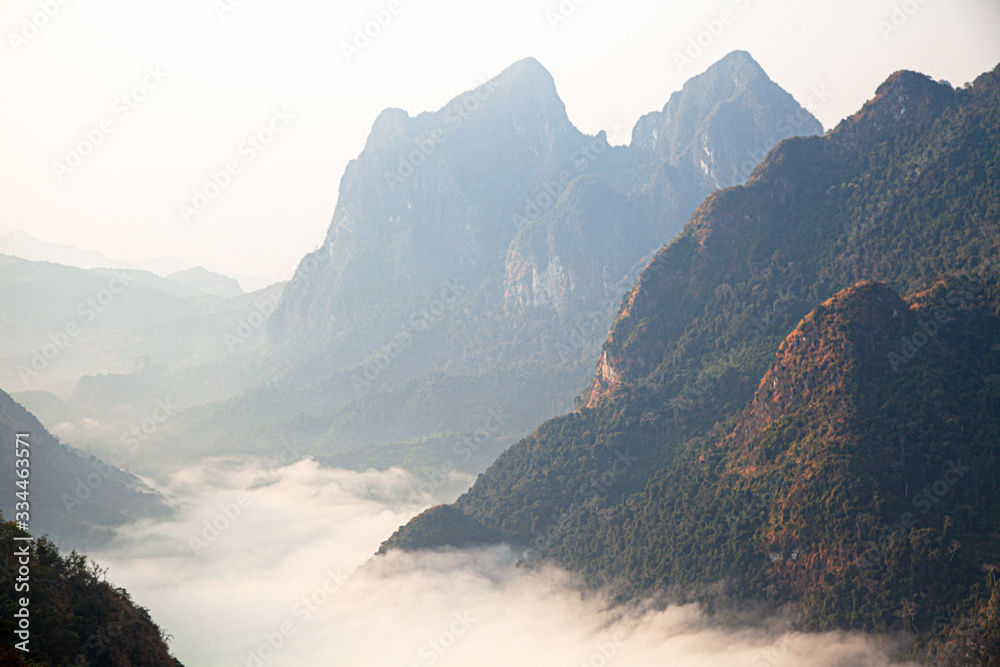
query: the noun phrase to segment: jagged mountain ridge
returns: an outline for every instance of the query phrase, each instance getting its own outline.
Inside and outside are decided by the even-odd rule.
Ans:
[[[283,305],[268,324],[268,349],[279,350],[291,340],[314,346],[345,340],[340,355],[355,363],[371,352],[371,339],[354,340],[345,334],[354,326],[385,342],[408,325],[409,309],[433,298],[447,282],[473,287],[502,272],[502,253],[514,231],[511,221],[544,181],[558,179],[559,172],[573,166],[575,153],[592,141],[572,126],[550,75],[532,58],[513,65],[494,80],[453,100],[440,111],[412,117],[397,109],[384,111],[375,122],[363,153],[346,169],[335,214],[324,246],[307,258],[286,290]],[[610,151],[605,140],[597,150]]]
[[[711,180],[713,190],[740,184],[746,181],[752,170],[781,139],[822,133],[811,113],[800,107],[789,94],[764,76],[759,66],[746,52],[736,51],[725,58],[728,68],[713,68],[687,82],[681,90],[673,94],[662,110],[643,116],[633,128],[631,146],[655,159],[658,164],[698,173]],[[781,109],[784,115],[770,115],[770,124],[753,122],[760,109]]]
[[[640,120],[629,147],[609,147],[605,131],[588,138],[571,125],[550,74],[535,59],[522,60],[488,83],[453,100],[440,111],[411,118],[399,109],[386,110],[376,120],[364,151],[345,173],[336,211],[325,244],[301,266],[268,330],[268,349],[279,350],[294,339],[300,346],[341,340],[352,324],[377,333],[371,312],[433,295],[447,281],[485,287],[474,308],[496,314],[503,283],[508,284],[505,312],[509,315],[525,304],[510,292],[523,292],[524,254],[529,255],[532,272],[543,275],[549,266],[564,263],[558,255],[542,252],[529,241],[535,222],[548,227],[551,235],[579,238],[572,227],[581,216],[593,215],[593,225],[603,223],[610,260],[596,246],[565,268],[567,284],[584,281],[595,266],[614,283],[626,277],[628,269],[676,232],[701,200],[716,187],[741,182],[760,158],[783,137],[822,132],[821,125],[768,77],[746,52],[734,52],[688,83],[661,111]],[[602,200],[616,195],[635,199],[634,206],[644,212],[631,217],[628,225],[603,215]],[[577,189],[591,188],[594,207],[565,201],[559,196],[578,177]],[[405,326],[405,316],[388,316],[380,334],[386,340]],[[531,304],[548,301],[530,289],[525,297]],[[551,304],[556,312],[567,313],[569,298]],[[659,142],[647,138],[655,117]],[[599,302],[589,295],[579,300],[584,308]],[[631,261],[614,261],[625,252]],[[362,302],[367,317],[358,317]]]
[[[479,526],[598,578],[618,574],[632,591],[681,583],[705,585],[727,576],[703,563],[690,569],[698,581],[685,580],[671,547],[659,543],[639,553],[630,547],[650,539],[671,541],[668,517],[689,512],[691,554],[714,550],[714,560],[743,568],[770,557],[753,530],[731,539],[717,505],[695,503],[699,493],[713,494],[718,481],[700,468],[742,446],[727,437],[765,377],[780,384],[780,366],[766,376],[789,332],[815,307],[861,280],[881,280],[901,294],[924,289],[940,276],[964,274],[995,283],[1000,195],[995,184],[1000,181],[1000,67],[958,91],[911,71],[893,74],[864,108],[825,136],[786,140],[756,169],[747,185],[714,193],[696,211],[680,236],[658,253],[623,300],[618,317],[602,353],[585,409],[550,421],[503,454],[456,505]],[[843,600],[819,602],[833,610],[811,616],[816,626],[891,628],[893,613],[908,613],[886,594],[861,614],[838,607]],[[920,632],[942,637],[990,608],[969,578],[977,563],[964,563],[962,601],[948,598],[966,612],[932,615]],[[824,595],[798,581],[769,582],[757,575],[740,593],[768,598],[763,589],[781,582],[783,593],[770,601],[815,603]],[[425,516],[424,523],[438,526],[434,537],[403,528],[388,542],[425,548],[448,543],[447,531]],[[647,525],[603,536],[607,520],[637,507]],[[960,346],[943,348],[977,372],[968,376],[992,392],[993,376]],[[987,468],[995,464],[988,444],[960,431],[956,444],[977,450]],[[892,378],[882,378],[881,398],[914,409]],[[943,389],[920,375],[911,388],[919,404]],[[842,388],[849,402],[830,410],[841,415],[852,405],[864,405],[863,392]],[[967,420],[985,405],[983,395],[954,412]],[[744,424],[749,442],[761,435],[749,427],[767,411],[762,402]],[[876,504],[880,512],[868,527],[894,521],[888,506]],[[892,368],[888,354],[905,355],[907,348],[899,341],[899,350],[886,350],[879,368]],[[995,295],[991,315],[984,315],[989,335],[996,336]],[[762,426],[789,418],[780,404]],[[801,575],[821,582],[826,575],[819,566]],[[879,288],[885,302],[901,310],[899,299]],[[985,525],[981,516],[962,528],[974,533]],[[930,356],[906,372],[929,372]],[[997,548],[981,542],[974,553],[984,556]],[[771,525],[770,538],[780,545],[783,533]],[[804,488],[823,494],[825,479]],[[669,506],[639,507],[667,497]],[[467,540],[470,528],[457,526],[458,537]],[[999,343],[986,337],[987,350],[997,351]],[[682,490],[668,493],[664,478]],[[779,507],[773,509],[780,522],[788,518]],[[855,595],[839,586],[831,594]],[[848,509],[840,518],[859,519]],[[890,577],[885,585],[902,585]]]
[[[668,164],[638,147],[609,146],[604,131],[591,138],[572,128],[549,73],[530,58],[435,112],[411,117],[400,109],[381,113],[362,153],[347,169],[326,244],[304,260],[268,325],[266,351],[280,371],[269,385],[221,406],[210,406],[182,418],[170,436],[192,451],[231,452],[236,448],[265,453],[283,439],[296,439],[304,449],[331,464],[389,466],[416,457],[432,465],[456,466],[453,448],[476,430],[491,408],[512,415],[474,464],[482,465],[540,421],[568,409],[589,378],[593,355],[603,340],[620,297],[651,253],[675,233],[715,182],[699,168]],[[694,88],[700,98],[684,104],[689,117],[709,116],[721,105],[757,95],[751,119],[768,136],[790,114],[810,119],[801,131],[821,131],[821,126],[768,78],[748,54],[736,52],[708,69],[714,85]],[[378,412],[387,416],[363,429],[365,450],[379,455],[358,457],[354,427]],[[475,405],[457,420],[440,405]],[[684,129],[693,142],[706,128],[696,123]],[[747,158],[759,148],[746,139]],[[635,214],[620,215],[618,201]],[[402,420],[405,414],[421,414],[420,420]]]
[[[956,91],[915,72],[898,72],[889,78],[860,112],[823,137],[790,140],[758,167],[745,189],[724,191],[710,198],[697,210],[684,234],[652,261],[624,301],[601,358],[589,399],[593,406],[617,385],[638,380],[658,368],[659,351],[647,347],[634,330],[650,316],[658,319],[656,326],[671,327],[663,313],[689,312],[699,294],[692,288],[726,290],[722,297],[741,298],[726,274],[755,268],[752,262],[772,260],[770,271],[788,270],[785,257],[760,257],[761,252],[796,245],[801,265],[786,282],[785,291],[805,292],[816,286],[816,294],[828,295],[861,279],[880,279],[909,291],[952,269],[946,257],[926,257],[908,235],[906,225],[914,221],[907,205],[927,204],[931,213],[944,219],[968,221],[973,231],[945,237],[940,243],[954,248],[964,270],[974,271],[988,265],[996,241],[992,237],[994,202],[978,199],[988,187],[976,175],[966,196],[960,196],[955,179],[948,177],[963,150],[973,150],[979,164],[989,164],[989,143],[974,147],[975,138],[948,126],[966,114],[988,115],[994,72],[983,76],[971,91]],[[905,165],[893,165],[894,157],[881,152],[875,160],[867,152],[909,151]],[[859,256],[857,245],[871,241],[881,245],[881,251]],[[794,218],[784,213],[793,204],[802,218]],[[738,263],[735,272],[717,259]],[[951,184],[947,191],[935,182]]]
[[[505,285],[505,313],[522,315],[534,306],[548,307],[560,314],[593,307],[602,298],[616,298],[622,291],[619,282],[636,276],[636,262],[648,263],[648,253],[673,235],[709,192],[745,182],[753,169],[777,143],[786,138],[823,133],[821,125],[785,91],[772,82],[747,52],[736,51],[685,84],[682,90],[673,94],[663,110],[645,115],[634,126],[628,152],[611,180],[619,186],[631,178],[623,193],[629,195],[627,203],[615,200],[607,184],[593,178],[573,184],[576,190],[591,189],[592,204],[581,206],[578,202],[589,195],[568,190],[554,211],[523,227],[508,249]],[[582,246],[600,244],[568,262],[557,250],[558,246]],[[557,298],[552,292],[553,282],[564,286]]]

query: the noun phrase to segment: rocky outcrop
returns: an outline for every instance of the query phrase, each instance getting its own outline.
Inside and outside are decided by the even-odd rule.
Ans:
[[[652,230],[652,215],[630,199],[620,194],[601,176],[582,176],[573,181],[550,213],[524,226],[509,245],[505,267],[504,308],[508,316],[522,317],[529,313],[553,312],[562,317],[573,313],[599,308],[608,312],[634,277],[635,265],[656,243]]]
[[[662,110],[642,117],[633,130],[632,147],[654,158],[657,163],[671,165],[688,174],[692,180],[709,184],[711,190],[727,187],[745,182],[754,168],[774,146],[789,137],[821,134],[823,129],[820,123],[789,94],[772,81],[746,51],[735,51],[684,85],[681,91],[674,93]]]
[[[429,299],[444,281],[462,282],[480,295],[467,306],[470,313],[505,317],[516,324],[526,317],[562,317],[573,312],[610,309],[654,249],[671,239],[700,201],[715,188],[740,182],[771,147],[786,136],[821,132],[819,123],[765,75],[748,54],[739,51],[726,57],[675,94],[662,111],[646,116],[636,125],[630,147],[610,147],[603,131],[595,137],[583,136],[570,122],[550,74],[533,58],[516,63],[496,78],[456,98],[439,111],[411,117],[403,110],[387,109],[376,119],[362,155],[350,164],[342,181],[336,210],[324,246],[305,259],[285,293],[282,306],[269,323],[267,349],[273,355],[319,350],[333,367],[355,364],[377,344],[387,342],[402,329],[410,311]]]
[[[446,280],[472,287],[488,280],[501,284],[505,250],[517,231],[512,222],[543,190],[543,183],[560,183],[559,174],[573,168],[580,150],[594,142],[572,127],[550,74],[536,61],[529,59],[515,64],[496,78],[456,98],[439,111],[411,117],[401,110],[387,110],[377,118],[362,154],[350,164],[342,180],[337,208],[324,245],[304,260],[284,294],[282,306],[268,325],[268,350],[273,353],[335,347],[334,365],[354,363],[382,338],[391,339],[405,323],[411,310],[430,300]],[[366,334],[348,341],[338,339],[361,325]],[[475,304],[477,313],[486,304]]]
[[[608,339],[589,393],[589,405],[594,406],[622,384],[636,382],[660,365],[664,348],[682,334],[663,313],[691,312],[707,291],[730,285],[732,268],[750,262],[756,245],[767,246],[769,253],[787,254],[782,248],[798,235],[828,244],[847,231],[855,234],[841,243],[865,243],[860,231],[877,236],[879,219],[891,214],[903,188],[919,187],[930,168],[942,169],[944,156],[959,149],[955,127],[935,128],[957,97],[950,87],[913,72],[897,72],[878,88],[876,95],[862,109],[823,137],[798,138],[783,142],[754,172],[745,189],[718,191],[705,200],[691,218],[685,230],[646,267],[624,302]],[[862,264],[846,255],[838,260],[840,269],[824,271],[821,277],[833,292],[845,286],[843,278],[890,280],[901,271],[872,257]],[[868,171],[871,152],[883,153],[890,144],[913,153],[907,168],[892,171],[892,181],[843,181],[843,173]],[[649,314],[661,320],[654,326],[662,335],[655,340],[641,334],[640,329],[649,327]],[[811,214],[824,197],[833,203],[822,219]],[[807,243],[794,250],[803,257],[813,252]],[[851,199],[863,188],[865,201]]]

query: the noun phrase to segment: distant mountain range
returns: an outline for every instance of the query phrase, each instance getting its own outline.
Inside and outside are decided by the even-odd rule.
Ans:
[[[995,574],[1000,562],[1000,381],[1000,67],[958,90],[911,71],[893,74],[862,109],[824,136],[785,140],[755,169],[747,185],[720,190],[702,202],[680,235],[655,255],[623,300],[580,410],[550,421],[501,455],[454,507],[433,508],[394,535],[383,547],[413,549],[501,540],[526,546],[529,559],[550,558],[595,580],[615,585],[624,597],[666,592],[675,598],[723,605],[723,599],[792,610],[800,627],[915,632],[914,654],[934,664],[993,665],[1000,652],[1000,595]]]
[[[400,109],[385,110],[376,120],[363,152],[345,171],[332,224],[322,248],[304,258],[267,325],[266,356],[275,369],[266,384],[224,404],[189,411],[162,437],[173,456],[275,451],[289,437],[325,463],[351,468],[386,467],[483,469],[500,451],[546,418],[567,411],[591,374],[592,362],[612,320],[616,304],[656,249],[673,237],[698,204],[713,190],[745,181],[753,167],[780,139],[823,132],[820,124],[743,52],[734,52],[690,81],[659,110],[637,123],[630,146],[610,146],[605,132],[588,137],[571,125],[551,75],[534,59],[521,61],[481,87],[458,96],[439,111],[411,117]]]
[[[443,467],[484,473],[455,504],[429,509],[386,540],[379,552],[505,543],[523,547],[525,564],[553,561],[612,591],[621,602],[645,596],[759,613],[783,610],[801,630],[850,629],[914,636],[909,657],[942,665],[996,665],[1000,642],[1000,300],[1000,66],[960,90],[906,70],[891,75],[862,109],[827,133],[744,52],[734,52],[694,79],[634,126],[629,146],[611,146],[605,132],[589,137],[572,127],[549,72],[529,58],[431,114],[388,109],[377,118],[364,150],[345,173],[324,246],[305,258],[283,293],[234,294],[232,283],[200,270],[165,278],[137,272],[128,291],[120,274],[0,257],[4,385],[20,379],[21,358],[38,350],[44,362],[73,362],[69,400],[37,386],[16,396],[53,426],[111,460],[152,472],[217,454],[273,455],[290,444],[327,464],[355,468],[403,466],[421,474]],[[45,472],[38,479],[37,528],[68,539],[97,540],[123,521],[168,511],[135,477],[61,445],[24,407],[0,391],[1,468],[13,479],[13,433],[29,432]],[[94,310],[86,335],[66,329]],[[96,316],[105,290],[115,304]]]
[[[0,253],[36,262],[47,262],[85,269],[106,269],[110,268],[129,269],[151,273],[163,277],[170,277],[170,274],[179,275],[190,270],[207,271],[193,262],[170,257],[160,257],[137,262],[110,258],[98,251],[78,248],[74,246],[43,241],[21,231],[13,231],[0,236]],[[222,296],[232,296],[232,283],[238,279],[252,291],[268,286],[269,282],[259,277],[233,274],[232,278],[213,273],[213,282],[220,278],[225,278],[227,282],[226,291]],[[212,290],[205,293],[216,294]]]
[[[229,298],[239,297],[244,293],[238,281],[223,275],[211,272],[202,267],[195,267],[190,269],[175,272],[168,275],[167,279],[198,291],[207,295]]]
[[[234,280],[198,268],[163,278],[148,272],[129,269],[81,269],[44,262],[33,262],[0,254],[0,338],[4,343],[0,358],[0,385],[12,391],[47,390],[64,396],[70,394],[81,376],[112,372],[128,373],[145,364],[173,374],[190,366],[223,360],[233,354],[224,337],[237,334],[240,316],[246,317],[258,301],[278,302],[282,286],[278,285],[259,293],[243,294]],[[253,340],[239,340],[239,348],[245,349],[263,341],[262,321]]]

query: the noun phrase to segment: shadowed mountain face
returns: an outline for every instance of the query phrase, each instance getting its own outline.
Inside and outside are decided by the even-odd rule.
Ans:
[[[599,581],[615,581],[626,595],[662,588],[688,599],[711,600],[714,584],[744,600],[794,606],[804,626],[918,632],[918,650],[950,664],[984,664],[1000,645],[1000,594],[986,573],[1000,552],[998,515],[1000,314],[996,258],[1000,255],[1000,73],[1000,67],[960,91],[910,71],[893,74],[864,108],[824,136],[784,141],[755,171],[747,185],[717,192],[700,206],[679,236],[652,259],[623,300],[582,410],[548,422],[503,454],[456,505],[472,523],[429,513],[397,533],[385,547],[425,548],[484,535],[527,546],[536,557],[550,557]]]
[[[37,535],[50,535],[55,542],[65,542],[74,548],[93,547],[111,538],[115,528],[135,519],[150,517],[167,517],[171,512],[162,497],[150,489],[138,478],[94,457],[87,457],[61,444],[47,432],[34,416],[0,390],[0,466],[3,488],[7,491],[0,500],[0,511],[12,520],[17,518],[15,490],[19,488],[15,484],[20,478],[15,472],[23,466],[15,466],[16,450],[28,450],[29,472],[27,488],[30,505],[30,530]]]
[[[748,54],[735,52],[690,81],[667,105],[637,125],[631,146],[609,146],[608,133],[625,134],[624,127],[586,137],[570,123],[551,76],[536,60],[524,60],[436,112],[415,116],[391,108],[377,117],[364,150],[344,173],[334,218],[323,246],[305,258],[271,317],[229,311],[203,318],[227,327],[198,342],[199,351],[222,347],[225,359],[254,348],[266,318],[266,360],[234,367],[204,366],[209,383],[193,372],[178,392],[149,372],[80,381],[72,398],[74,420],[60,435],[86,438],[103,454],[120,450],[107,431],[80,427],[99,398],[101,424],[126,411],[141,417],[161,396],[185,397],[185,410],[158,429],[133,465],[152,475],[160,463],[233,453],[278,454],[289,443],[329,464],[353,468],[436,467],[479,472],[503,449],[548,417],[568,410],[588,379],[620,298],[658,247],[673,237],[700,201],[750,160],[752,164],[784,136],[820,132],[821,125],[766,76]],[[248,379],[249,391],[202,400],[202,387]],[[28,394],[19,397],[48,417],[65,409],[51,396]],[[196,272],[177,277],[201,289],[213,288],[212,276]],[[193,318],[174,319],[179,332]],[[153,354],[147,367],[158,368],[158,354]],[[128,394],[142,394],[142,406]]]
[[[491,283],[495,293],[500,284],[505,249],[515,231],[512,220],[548,181],[558,182],[559,172],[583,166],[582,172],[595,169],[583,152],[596,157],[610,153],[606,140],[586,137],[572,126],[550,75],[534,59],[517,63],[494,80],[455,99],[440,111],[411,118],[402,110],[386,110],[376,120],[364,151],[348,168],[342,180],[337,208],[324,246],[305,260],[285,294],[285,306],[271,319],[268,332],[268,349],[280,352],[302,347],[333,351],[332,364],[339,366],[362,360],[376,342],[386,342],[408,325],[411,310],[433,301],[449,283],[472,289]],[[488,292],[477,299],[488,303]],[[469,304],[482,311],[484,303]]]
[[[375,122],[363,153],[347,168],[325,245],[304,259],[267,326],[266,354],[282,368],[272,385],[223,406],[185,416],[184,447],[217,453],[237,448],[265,452],[277,442],[293,438],[306,450],[336,465],[381,467],[419,459],[426,464],[481,466],[543,419],[567,410],[586,381],[619,299],[655,250],[675,234],[700,201],[723,181],[713,173],[732,175],[762,147],[767,150],[786,135],[819,133],[821,125],[773,83],[745,52],[728,56],[680,91],[656,118],[660,141],[612,147],[605,131],[591,138],[571,125],[550,74],[535,60],[520,61],[493,80],[455,99],[439,111],[411,117],[402,110],[386,110]],[[508,415],[476,457],[468,461],[454,454],[494,409]]]
[[[515,64],[497,78],[453,100],[440,111],[411,118],[401,110],[387,110],[377,118],[364,151],[345,173],[335,214],[324,246],[303,262],[268,330],[268,349],[276,354],[313,348],[332,353],[332,367],[351,364],[405,327],[411,310],[433,300],[448,282],[467,286],[472,294],[464,305],[473,315],[518,316],[535,307],[561,315],[596,305],[622,291],[617,285],[645,255],[670,238],[699,203],[713,189],[742,182],[767,151],[785,137],[821,133],[821,125],[768,77],[748,54],[736,51],[673,95],[663,111],[645,116],[635,128],[631,147],[609,147],[605,132],[588,138],[571,125],[550,74],[532,58]]]

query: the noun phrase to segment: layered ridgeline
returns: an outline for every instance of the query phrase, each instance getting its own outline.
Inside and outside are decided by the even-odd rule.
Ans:
[[[355,467],[424,461],[482,470],[502,448],[547,417],[567,409],[590,377],[593,357],[607,333],[617,302],[654,251],[678,231],[700,201],[715,188],[743,181],[766,151],[786,136],[821,132],[820,124],[769,78],[747,53],[737,51],[688,82],[662,110],[641,119],[628,146],[611,146],[628,130],[611,124],[596,136],[586,136],[571,125],[550,74],[534,59],[521,61],[487,83],[452,100],[441,110],[412,117],[398,108],[385,111],[376,120],[364,150],[345,170],[334,217],[323,247],[305,258],[267,326],[267,353],[288,371],[271,385],[228,404],[190,415],[190,428],[178,440],[192,451],[269,451],[291,440],[332,464]],[[455,454],[470,437],[476,439],[476,457]]]
[[[64,396],[71,393],[82,376],[108,372],[130,373],[143,358],[166,372],[178,373],[231,355],[225,335],[235,336],[239,320],[261,295],[242,293],[237,282],[201,269],[179,272],[166,279],[144,271],[125,269],[84,269],[0,255],[0,301],[3,305],[3,316],[0,320],[0,339],[5,343],[0,353],[0,385],[12,392],[47,391]],[[255,345],[259,340],[237,341],[240,350]]]
[[[244,295],[234,281],[198,268],[164,278],[136,269],[82,269],[0,255],[0,341],[0,385],[65,441],[97,453],[107,460],[114,455],[126,455],[131,465],[155,452],[148,439],[166,427],[186,407],[225,400],[258,383],[266,373],[257,355],[264,341],[263,324],[280,299],[282,284]],[[138,427],[143,447],[134,449],[133,433]]]
[[[0,513],[0,544],[5,556],[0,562],[0,606],[5,610],[0,622],[0,664],[12,667],[57,667],[85,665],[96,667],[182,667],[169,653],[166,634],[151,620],[147,611],[132,601],[127,592],[110,584],[104,577],[105,571],[76,552],[63,557],[49,540],[25,541],[29,534],[17,529],[14,522],[4,522],[4,515]],[[21,601],[24,597],[30,601],[27,608],[28,629],[21,629]],[[23,576],[21,566],[27,567],[28,575]]]
[[[700,206],[678,238],[657,254],[624,299],[581,411],[549,421],[501,456],[456,505],[470,524],[434,509],[397,533],[383,547],[419,548],[474,541],[469,535],[493,534],[637,595],[664,587],[684,596],[721,582],[743,599],[798,604],[804,626],[916,631],[948,656],[996,650],[998,601],[993,572],[1000,563],[1000,497],[996,482],[1000,450],[1000,331],[996,272],[1000,231],[1000,67],[960,91],[910,71],[892,75],[862,110],[824,136],[783,141],[755,171],[747,185],[716,192]]]
[[[363,153],[349,165],[341,184],[337,208],[324,246],[305,259],[268,328],[268,346],[276,355],[315,349],[330,354],[329,369],[349,367],[364,360],[375,344],[388,344],[400,331],[414,326],[411,315],[455,285],[463,308],[474,316],[494,316],[535,303],[563,313],[600,304],[608,295],[618,299],[622,290],[588,290],[595,274],[610,287],[627,276],[633,265],[674,235],[700,201],[713,190],[744,181],[758,161],[783,137],[822,132],[820,124],[766,75],[747,53],[735,52],[692,80],[659,112],[645,116],[636,127],[629,147],[610,147],[606,130],[590,138],[571,125],[550,74],[534,59],[523,60],[479,88],[459,96],[438,112],[409,117],[403,110],[387,110],[377,118]],[[556,280],[565,286],[557,296],[550,287]],[[609,121],[608,129],[618,136],[624,129]]]
[[[50,434],[35,417],[4,392],[0,390],[0,485],[5,490],[0,499],[0,510],[11,519],[19,518],[16,504],[22,501],[15,493],[27,491],[26,498],[30,506],[30,528],[36,535],[47,535],[74,548],[84,548],[102,544],[113,536],[115,528],[138,518],[166,518],[171,512],[162,497],[136,477],[93,456],[85,456],[61,443]],[[17,472],[24,466],[15,466],[16,450],[28,450],[27,484]],[[126,454],[130,454],[141,445],[138,437],[132,436]],[[127,461],[124,457],[112,460],[121,466]]]

